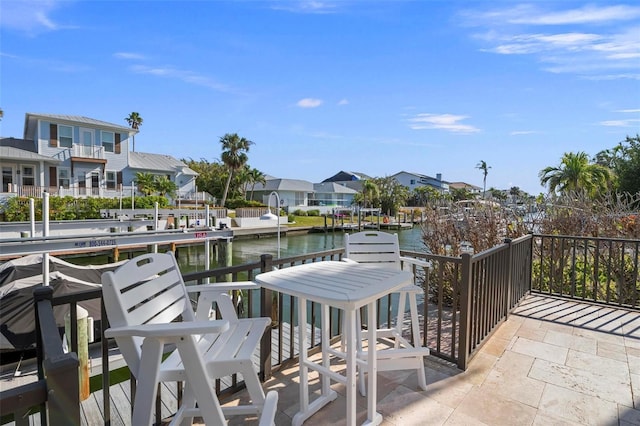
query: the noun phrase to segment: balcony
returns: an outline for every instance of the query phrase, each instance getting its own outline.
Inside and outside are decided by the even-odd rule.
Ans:
[[[403,251],[404,255],[429,258],[434,266],[428,274],[421,274],[426,291],[422,306],[422,330],[432,354],[426,362],[428,390],[418,391],[415,377],[406,372],[381,372],[378,384],[378,407],[387,425],[458,424],[640,424],[640,327],[639,240],[529,235],[480,253],[449,257]],[[78,395],[76,354],[61,355],[59,334],[52,328],[51,305],[72,305],[82,300],[100,298],[100,290],[51,300],[39,295],[37,318],[41,328],[40,363],[48,372],[24,387],[8,389],[3,381],[0,403],[3,416],[14,412],[21,420],[28,407],[38,406],[49,415],[51,424],[68,424],[70,418],[80,424],[130,424],[130,381],[110,384],[108,371],[120,366],[114,359],[114,349],[104,344],[101,354],[102,386],[84,401],[59,395]],[[298,403],[296,343],[289,333],[294,314],[283,309],[291,297],[281,294],[274,300],[270,291],[262,290],[246,295],[245,315],[275,316],[278,325],[266,334],[256,359],[267,388],[279,390],[280,399],[276,424],[289,425]],[[276,260],[265,254],[259,262],[184,275],[186,281],[196,285],[208,279],[213,281],[252,279],[259,272],[301,263],[340,259],[344,250],[335,250]],[[304,424],[314,425],[344,422],[344,398],[339,398]],[[158,425],[175,410],[177,389],[163,389],[156,416]],[[242,382],[232,379],[215,385],[223,400],[230,404],[242,395]],[[319,350],[319,339],[310,339],[308,350],[313,357]],[[365,417],[366,403],[362,397],[359,404],[360,421]],[[383,309],[378,320],[383,324],[393,317]],[[339,321],[335,322],[332,337],[339,341]],[[310,307],[311,317],[318,315],[318,306]],[[333,385],[337,392],[344,394],[342,385]],[[317,379],[310,383],[319,387]]]
[[[72,148],[70,153],[72,161],[95,160],[105,160],[105,150],[103,146],[91,145],[73,144]]]

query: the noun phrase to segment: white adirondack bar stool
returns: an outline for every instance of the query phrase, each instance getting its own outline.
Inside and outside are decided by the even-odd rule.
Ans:
[[[391,347],[376,351],[378,363],[378,371],[402,370],[413,369],[417,370],[418,384],[421,389],[426,390],[426,382],[423,358],[429,354],[429,349],[423,346],[420,331],[416,296],[423,292],[422,288],[415,284],[402,288],[399,294],[395,326],[377,329],[377,337],[392,343]],[[400,256],[398,235],[380,231],[364,231],[349,235],[345,233],[346,258],[343,260],[367,263],[399,269],[413,265],[423,268],[427,268],[431,266],[430,262],[420,259]],[[409,316],[411,323],[412,343],[403,336],[402,328],[405,320],[407,298],[409,302]],[[364,379],[364,374],[359,374],[360,393],[365,396],[366,390]],[[361,332],[357,339],[361,349],[363,336]],[[358,327],[360,333],[362,327]],[[361,317],[357,316],[358,322]]]
[[[260,426],[274,425],[278,396],[274,390],[265,397],[252,358],[266,327],[271,323],[269,318],[238,319],[228,293],[230,289],[242,289],[258,288],[257,284],[250,282],[185,286],[173,253],[160,254],[147,254],[134,258],[113,272],[106,272],[102,277],[104,302],[110,327],[104,334],[115,339],[122,354],[137,383],[132,421],[133,425],[151,425],[158,383],[172,381],[185,381],[185,390],[182,404],[173,418],[171,424],[191,424],[194,416],[201,416],[207,425],[227,425],[226,415],[260,415]],[[251,400],[251,404],[233,407],[221,407],[215,391],[214,380],[236,373],[242,374]],[[216,302],[224,319],[208,320],[212,302]],[[206,297],[200,297],[196,316],[189,296],[190,292],[198,292]],[[163,361],[165,347],[171,343],[177,348]]]

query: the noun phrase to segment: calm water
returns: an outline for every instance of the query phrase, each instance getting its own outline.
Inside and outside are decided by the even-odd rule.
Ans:
[[[315,233],[281,236],[280,249],[280,257],[287,257],[335,249],[344,247],[344,232],[329,232],[327,233]],[[277,237],[267,237],[233,240],[232,245],[232,260],[234,265],[259,261],[261,254],[270,254],[277,258]],[[178,261],[183,272],[193,272],[205,270],[205,262],[204,249],[201,245],[200,246],[182,247],[178,250]],[[415,251],[426,251],[422,238],[422,231],[418,225],[412,228],[398,231],[391,231],[398,234],[401,249]],[[216,260],[212,250],[211,268],[217,267]]]

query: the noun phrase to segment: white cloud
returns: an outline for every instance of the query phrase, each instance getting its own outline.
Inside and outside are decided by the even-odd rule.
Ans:
[[[421,113],[412,118],[408,119],[411,129],[416,130],[435,129],[448,131],[454,133],[464,133],[468,134],[472,133],[476,133],[480,131],[480,129],[470,125],[459,123],[468,117],[467,116],[448,114],[437,114]]]
[[[520,6],[483,12],[467,11],[464,16],[466,24],[485,28],[485,32],[473,36],[483,44],[482,51],[506,55],[531,55],[542,64],[541,68],[547,72],[580,74],[584,78],[600,77],[601,79],[632,78],[640,67],[640,27],[635,21],[640,15],[640,7],[630,6],[591,6],[562,10],[549,10],[553,4],[544,2],[533,5]],[[562,31],[556,31],[554,27],[561,26]]]
[[[146,59],[144,55],[136,53],[130,52],[117,52],[113,54],[113,56],[119,59],[130,60],[142,60]]]
[[[63,5],[69,5],[73,2],[66,1],[48,0],[18,0],[14,1],[2,1],[2,13],[0,13],[0,27],[22,32],[26,33],[31,36],[35,36],[42,33],[64,29],[74,28],[76,27],[60,23],[52,16],[55,11]]]
[[[349,104],[349,101],[345,98],[341,99],[338,103],[338,105],[345,105]]]
[[[601,7],[595,6],[585,6],[581,8],[563,11],[526,15],[511,18],[509,22],[516,24],[553,25],[582,24],[632,20],[640,16],[640,7],[636,7],[623,5]]]
[[[322,100],[313,98],[304,98],[300,100],[295,104],[299,107],[304,108],[315,108],[320,106],[323,102]]]
[[[609,120],[600,122],[599,124],[603,126],[610,127],[638,127],[639,122],[640,124],[640,119],[623,119],[619,120]]]
[[[538,133],[539,132],[533,131],[513,131],[509,134],[512,136],[526,135]]]
[[[211,78],[188,70],[182,70],[171,67],[156,67],[139,65],[135,65],[130,68],[135,73],[152,75],[160,77],[171,78],[179,80],[188,83],[209,88],[220,92],[229,93],[233,93],[236,91],[228,86],[218,82]]]
[[[519,5],[505,9],[496,9],[488,11],[468,10],[461,14],[467,23],[474,25],[481,23],[487,24],[532,25],[543,26],[576,25],[597,24],[618,23],[622,21],[630,21],[640,17],[640,7],[623,5],[605,6],[586,6],[579,8],[556,11],[543,9],[550,4],[539,4]]]
[[[321,14],[334,13],[337,9],[338,4],[335,2],[311,0],[282,0],[284,1],[279,1],[272,4],[271,8],[275,10],[279,10],[296,13]]]

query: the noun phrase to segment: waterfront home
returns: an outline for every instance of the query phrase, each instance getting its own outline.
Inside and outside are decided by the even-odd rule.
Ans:
[[[279,195],[280,201],[280,207],[287,209],[290,214],[296,210],[308,211],[309,210],[318,210],[322,213],[329,213],[335,208],[342,208],[351,206],[355,195],[357,191],[340,184],[332,183],[323,183],[315,184],[308,181],[296,179],[284,179],[267,176],[264,184],[258,182],[252,191],[253,199],[268,205],[270,193],[275,192]]]
[[[482,188],[475,185],[464,182],[449,182],[449,188],[450,190],[461,189],[465,190],[472,194],[476,196],[481,196],[482,194]]]
[[[426,175],[402,171],[390,176],[402,185],[408,188],[409,191],[412,191],[419,187],[425,186],[434,188],[439,192],[444,194],[449,192],[449,183],[442,180],[442,174],[438,173],[435,178]]]
[[[326,206],[334,208],[342,208],[351,206],[355,195],[359,192],[345,185],[333,182],[324,182],[322,183],[314,184],[313,198],[310,202],[310,205],[322,206]]]
[[[347,187],[355,190],[359,193],[362,189],[362,185],[365,180],[372,179],[372,177],[360,172],[354,172],[340,171],[334,175],[324,180],[323,179],[323,183],[331,182],[338,183]]]
[[[2,157],[2,196],[21,196],[40,197],[45,190],[54,195],[81,197],[118,197],[136,192],[135,181],[136,173],[140,172],[166,177],[177,185],[179,194],[185,199],[195,192],[195,181],[197,174],[180,161],[168,155],[150,154],[129,151],[130,141],[138,131],[128,127],[82,116],[26,113],[25,118],[24,134],[22,139],[2,138],[0,142]]]

